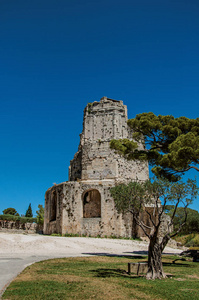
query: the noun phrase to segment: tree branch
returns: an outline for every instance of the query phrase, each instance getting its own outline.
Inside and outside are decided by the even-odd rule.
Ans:
[[[170,237],[174,237],[175,236],[181,231],[182,227],[186,224],[187,216],[187,209],[188,203],[184,208],[185,213],[185,217],[184,221],[179,227],[177,231],[178,232],[173,233],[175,234],[170,235]]]
[[[152,229],[149,227],[148,227],[144,224],[140,222],[139,218],[136,218],[138,217],[134,215],[136,214],[134,214],[130,211],[133,215],[135,221],[138,226],[140,226],[144,233],[149,239],[150,237],[150,236],[145,229],[146,226],[148,229]]]
[[[168,226],[169,228],[172,224],[173,226],[173,222],[177,209],[178,205],[180,201],[180,199],[179,197],[176,204],[172,215],[171,220]]]
[[[151,221],[154,227],[156,227],[156,225],[153,220],[150,213],[145,209],[146,213],[148,214]]]

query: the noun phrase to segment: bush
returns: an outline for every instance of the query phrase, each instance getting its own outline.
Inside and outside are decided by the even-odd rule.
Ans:
[[[8,215],[12,215],[19,216],[19,215],[16,210],[17,209],[13,208],[9,207],[9,208],[3,210],[3,214]]]
[[[28,217],[20,217],[20,221],[19,219],[20,223],[24,224],[25,223],[36,223],[37,219],[36,218]]]
[[[3,214],[5,215],[0,215],[0,220],[12,221],[17,222],[18,220],[18,222],[23,224],[26,223],[36,223],[36,218],[32,218],[24,217],[16,216],[8,214]]]

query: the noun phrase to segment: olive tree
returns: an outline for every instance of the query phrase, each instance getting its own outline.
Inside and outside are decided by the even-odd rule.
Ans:
[[[130,212],[133,216],[134,220],[138,226],[140,226],[144,233],[149,238],[148,257],[148,266],[147,279],[165,278],[166,276],[163,270],[162,261],[162,253],[169,240],[177,234],[186,223],[187,215],[187,207],[196,197],[198,193],[198,189],[195,180],[190,179],[185,183],[180,181],[178,182],[170,182],[166,179],[157,179],[152,182],[148,180],[144,182],[131,182],[128,184],[120,184],[110,189],[111,194],[115,202],[115,206],[119,213],[123,213]],[[160,229],[161,225],[164,220],[164,212],[168,203],[174,204],[174,209],[169,221],[165,232],[161,238],[160,236]],[[179,204],[184,207],[184,213],[180,223],[176,231],[172,233],[174,218]],[[150,225],[146,224],[141,216],[141,211],[145,211],[150,221]],[[153,210],[148,210],[147,206],[153,207]]]

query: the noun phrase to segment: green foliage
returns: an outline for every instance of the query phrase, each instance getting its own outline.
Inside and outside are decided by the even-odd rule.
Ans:
[[[115,202],[116,207],[119,213],[123,213],[134,210],[132,211],[135,213],[139,212],[142,208],[145,192],[144,187],[145,183],[144,182],[138,183],[140,182],[131,182],[128,184],[120,184],[110,189],[111,196],[112,196]]]
[[[115,206],[119,213],[124,213],[128,212],[132,213],[134,217],[136,222],[143,230],[148,237],[150,236],[145,229],[147,227],[139,217],[139,213],[144,207],[148,203],[153,203],[154,209],[156,210],[156,214],[158,214],[158,222],[154,223],[152,221],[151,230],[156,231],[159,227],[162,221],[161,217],[165,211],[168,213],[168,209],[170,208],[169,212],[171,219],[169,226],[170,228],[172,226],[175,218],[175,232],[174,235],[183,227],[186,222],[187,216],[187,206],[197,197],[199,189],[196,185],[196,181],[194,180],[188,179],[187,183],[181,181],[177,182],[171,182],[167,179],[159,178],[152,182],[149,180],[142,182],[131,182],[127,184],[120,184],[110,189],[111,196],[112,196],[115,202]],[[180,204],[184,206],[178,210],[177,209]],[[160,208],[160,198],[162,201],[162,205]],[[150,218],[153,219],[152,215],[148,213]],[[173,205],[168,206],[168,203],[172,203]],[[170,231],[168,227],[168,231],[166,234]],[[177,214],[176,219],[175,217],[176,213]]]
[[[193,234],[193,237],[188,243],[187,242],[185,246],[190,247],[199,247],[199,234]]]
[[[5,209],[3,210],[3,214],[8,215],[10,215],[19,216],[19,215],[16,210],[15,208],[10,208],[12,207]]]
[[[199,250],[199,233],[195,233],[197,232],[185,235],[181,235],[181,234],[176,236],[175,239],[178,242],[182,245],[190,248],[191,249]]]
[[[56,236],[60,237],[63,236],[59,233],[52,233],[51,236]]]
[[[131,141],[127,139],[121,139],[117,140],[113,139],[115,140],[111,140],[110,144],[110,148],[113,149],[117,150],[117,152],[121,155],[125,156],[125,158],[129,160],[134,159],[134,153],[136,148],[137,150],[137,143],[133,141]]]
[[[33,216],[31,205],[31,203],[30,203],[26,212],[25,217],[27,217],[32,218]]]
[[[17,222],[17,221],[21,223],[36,223],[36,218],[24,217],[17,216],[6,214],[2,214],[4,215],[0,215],[0,220],[12,221]]]
[[[86,237],[86,235],[81,235],[77,233],[78,234],[72,233],[67,233],[63,235],[65,236],[63,237]]]
[[[183,234],[195,233],[199,232],[199,212],[195,210],[188,208],[187,209],[187,219],[186,223],[183,228],[182,227],[181,234]],[[176,231],[180,224],[183,218],[185,218],[185,212],[183,207],[178,207],[175,214],[174,221],[174,231]],[[167,205],[166,208],[166,213],[171,216],[172,216],[175,208],[174,205]]]
[[[87,106],[88,113],[90,114],[92,109],[93,103],[88,103]]]
[[[152,112],[146,113],[139,114],[133,119],[128,120],[128,124],[134,133],[133,132],[133,137],[136,143],[127,139],[115,140],[111,140],[110,147],[128,159],[134,159],[145,160],[149,162],[149,164],[153,166],[152,171],[157,176],[163,176],[174,181],[178,180],[182,174],[192,168],[199,171],[198,162],[199,164],[199,118],[191,119],[185,117],[175,118],[172,116],[164,116],[160,115],[156,116]],[[144,141],[146,148],[138,148],[139,143]]]
[[[32,217],[20,217],[20,223],[36,223],[37,219]]]
[[[16,221],[20,220],[20,217],[19,216],[15,216],[10,214],[2,214],[4,215],[0,215],[0,219],[3,220],[12,221]]]
[[[43,225],[44,221],[44,207],[43,206],[39,204],[38,206],[39,210],[36,211],[37,217],[36,215],[37,220],[37,224]]]

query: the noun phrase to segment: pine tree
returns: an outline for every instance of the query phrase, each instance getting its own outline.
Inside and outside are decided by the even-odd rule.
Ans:
[[[31,205],[31,203],[30,203],[25,215],[25,217],[31,217],[32,219],[33,215]]]
[[[174,118],[172,115],[166,116],[159,115],[157,116],[151,112],[139,114],[133,119],[128,120],[128,125],[132,130],[134,140],[123,139],[117,140],[112,140],[110,144],[111,148],[115,150],[129,160],[147,160],[152,167],[152,172],[157,176],[162,176],[167,178],[172,181],[179,180],[183,173],[191,169],[199,170],[199,118],[191,119],[184,117]],[[145,145],[144,149],[139,147],[139,143],[144,141]]]

